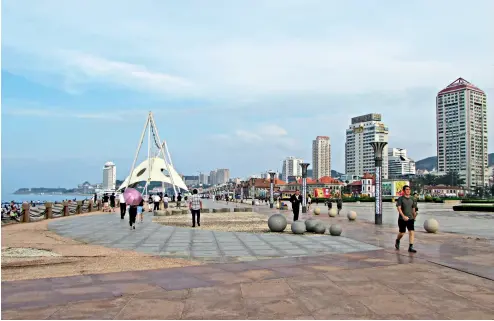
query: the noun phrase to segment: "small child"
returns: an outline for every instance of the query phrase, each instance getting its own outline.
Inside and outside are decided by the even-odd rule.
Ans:
[[[141,224],[143,221],[143,212],[144,200],[141,200],[141,201],[138,206],[137,209],[137,222],[138,220]]]

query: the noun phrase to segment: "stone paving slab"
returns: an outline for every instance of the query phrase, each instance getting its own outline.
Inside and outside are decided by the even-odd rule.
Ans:
[[[223,262],[247,261],[277,257],[308,256],[336,253],[347,253],[364,251],[379,250],[379,247],[350,239],[345,237],[335,237],[328,235],[294,235],[289,232],[282,234],[261,234],[237,232],[220,232],[168,226],[153,223],[151,214],[145,213],[144,223],[136,223],[136,230],[130,230],[127,219],[121,220],[118,213],[111,213],[106,215],[75,217],[61,221],[54,220],[48,224],[48,229],[60,235],[83,242],[121,249],[127,249],[149,254],[188,259]]]
[[[315,257],[280,258],[238,263],[214,264],[191,267],[129,272],[124,272],[8,282],[2,282],[2,319],[223,319],[494,319],[494,282],[432,264],[408,254],[401,255],[383,250],[377,250],[351,254],[328,254]]]

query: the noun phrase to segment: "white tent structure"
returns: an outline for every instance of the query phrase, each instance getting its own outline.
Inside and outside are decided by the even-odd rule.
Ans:
[[[152,113],[149,112],[138,146],[130,173],[119,188],[119,190],[130,186],[131,187],[141,182],[147,182],[143,192],[147,194],[147,187],[150,182],[161,182],[164,190],[165,184],[172,184],[175,196],[177,196],[177,187],[186,191],[188,190],[186,185],[173,166],[172,160],[165,141],[161,142]],[[138,157],[147,131],[148,135],[148,158],[136,166]],[[155,153],[152,152],[156,149]]]

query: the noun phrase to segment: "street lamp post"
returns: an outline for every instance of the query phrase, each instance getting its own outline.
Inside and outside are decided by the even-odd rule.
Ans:
[[[273,208],[274,206],[274,184],[275,174],[277,174],[273,171],[269,171],[270,179],[270,208]]]
[[[308,166],[311,164],[307,163],[300,163],[300,165],[302,168],[302,213],[306,213],[307,211],[307,186],[307,172]]]
[[[252,201],[252,205],[255,205],[255,195],[254,197],[255,191],[255,178],[251,178],[252,188],[251,187],[252,195],[251,193]]]
[[[388,142],[372,142],[370,143],[374,150],[375,162],[375,225],[382,225],[382,171],[383,151]]]

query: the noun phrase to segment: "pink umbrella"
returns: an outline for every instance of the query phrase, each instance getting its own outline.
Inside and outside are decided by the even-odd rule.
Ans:
[[[133,205],[138,206],[141,202],[143,200],[142,196],[140,192],[133,188],[126,188],[123,194],[125,200],[127,205]]]

